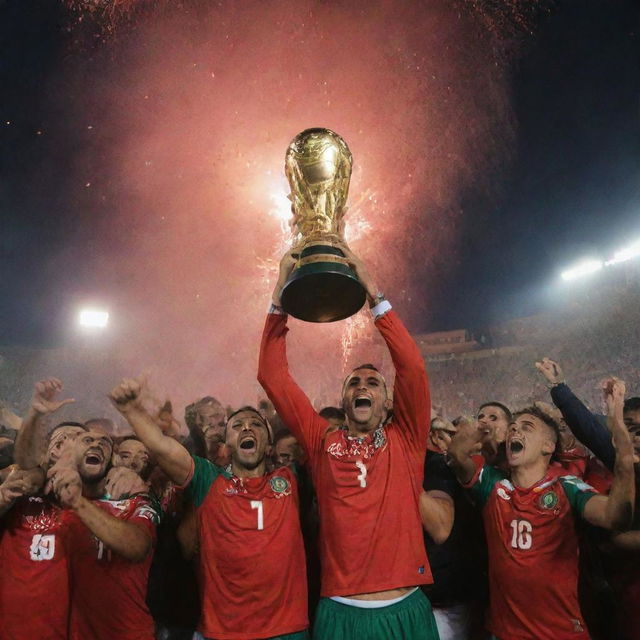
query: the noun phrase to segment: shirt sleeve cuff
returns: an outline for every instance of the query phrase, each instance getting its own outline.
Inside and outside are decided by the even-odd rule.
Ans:
[[[381,300],[375,307],[371,307],[371,314],[374,320],[376,320],[392,309],[391,303],[387,300]]]
[[[175,485],[176,490],[185,490],[192,481],[195,470],[195,462],[192,456],[191,459],[191,463],[190,470],[184,482],[180,485]]]
[[[463,487],[468,489],[473,487],[479,480],[482,474],[485,465],[484,462],[484,458],[481,456],[472,456],[472,459],[476,467],[476,469],[472,477],[469,481],[465,483],[460,483]]]
[[[371,308],[371,313],[375,320],[382,316],[392,309],[392,306],[388,300],[383,300],[375,306]]]

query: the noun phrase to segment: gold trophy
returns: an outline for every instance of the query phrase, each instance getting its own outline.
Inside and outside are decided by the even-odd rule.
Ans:
[[[288,147],[285,159],[285,172],[290,184],[295,245],[298,261],[282,291],[281,303],[285,311],[296,318],[310,322],[333,322],[354,315],[363,305],[367,296],[364,288],[339,247],[343,241],[344,217],[352,167],[352,155],[344,140],[330,129],[312,128],[299,133]]]

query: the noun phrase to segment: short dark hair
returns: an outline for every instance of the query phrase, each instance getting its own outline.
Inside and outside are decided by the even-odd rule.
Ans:
[[[518,417],[524,415],[531,415],[542,421],[555,435],[555,449],[551,457],[552,460],[556,458],[561,452],[560,429],[558,422],[551,416],[535,405],[531,405],[519,410],[513,414],[512,420],[514,420]]]
[[[505,414],[509,422],[513,421],[513,416],[510,410],[507,406],[500,402],[496,401],[489,401],[489,402],[482,403],[478,409],[478,414],[484,407],[492,406],[500,408]]]
[[[380,373],[380,371],[377,367],[370,363],[366,363],[359,365],[352,369],[351,373],[361,369],[370,369]]]
[[[287,429],[280,429],[275,435],[273,440],[273,444],[274,446],[279,442],[284,439],[289,437],[293,437],[295,438],[294,434],[289,430]]]
[[[131,440],[143,443],[142,442],[138,436],[134,435],[126,435],[122,437],[117,439],[117,445],[119,445],[127,441]]]
[[[345,420],[345,412],[341,409],[337,407],[332,406],[328,406],[320,409],[319,415],[323,418],[327,420],[334,419]]]
[[[83,429],[84,431],[88,431],[88,428],[83,424],[79,422],[73,421],[63,421],[56,425],[49,431],[48,436],[50,439],[54,432],[61,428],[66,427],[77,427]]]
[[[88,430],[89,425],[93,425],[97,426],[107,432],[111,437],[117,430],[117,426],[114,421],[109,418],[97,417],[85,421],[84,425]]]
[[[469,417],[464,415],[459,415],[451,421],[454,427],[455,426],[456,427],[463,423],[468,422],[473,422],[472,418]]]
[[[632,397],[625,400],[623,408],[623,413],[640,410],[640,397]]]

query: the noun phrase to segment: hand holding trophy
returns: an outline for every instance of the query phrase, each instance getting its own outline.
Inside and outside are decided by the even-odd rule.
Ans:
[[[310,322],[332,322],[352,316],[364,305],[366,291],[341,248],[344,244],[344,217],[352,166],[352,155],[344,140],[330,129],[312,128],[299,133],[290,144],[285,157],[285,172],[291,188],[293,223],[297,238],[293,252],[297,257],[297,262],[282,290],[281,303],[285,311],[296,318]]]

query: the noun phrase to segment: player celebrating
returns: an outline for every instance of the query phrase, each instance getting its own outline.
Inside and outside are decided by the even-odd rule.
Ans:
[[[563,476],[564,470],[549,464],[559,442],[558,425],[537,407],[529,407],[515,414],[507,436],[507,459],[510,473],[501,472],[470,455],[477,446],[478,434],[466,429],[458,431],[449,448],[448,455],[459,480],[468,487],[481,507],[489,550],[490,605],[489,630],[501,640],[588,640],[589,636],[577,600],[578,544],[574,520],[577,515],[597,526],[612,529],[627,528],[631,519],[634,497],[633,450],[622,417],[624,386],[620,381],[611,380],[606,397],[609,410],[609,425],[617,451],[614,480],[608,497],[599,495],[589,486],[574,476]]]
[[[280,306],[282,289],[295,263],[291,251],[284,256],[262,340],[258,378],[286,426],[293,432],[308,456],[317,493],[321,524],[322,596],[316,616],[314,636],[318,640],[345,640],[403,638],[438,638],[429,602],[417,585],[431,583],[432,579],[424,548],[418,507],[430,418],[430,402],[427,378],[421,354],[406,329],[372,281],[362,262],[344,245],[343,250],[366,290],[375,321],[390,350],[396,372],[393,400],[393,421],[386,422],[391,405],[385,379],[371,364],[358,367],[344,380],[341,403],[346,414],[346,425],[336,430],[314,410],[309,400],[290,375],[286,355],[287,318]]]
[[[298,515],[298,496],[295,476],[289,468],[282,468],[270,473],[266,473],[266,455],[271,436],[269,425],[259,412],[251,407],[243,407],[228,418],[226,429],[226,443],[232,453],[230,472],[205,459],[190,455],[180,443],[164,434],[143,407],[141,400],[141,384],[134,380],[125,380],[111,392],[111,398],[166,474],[179,486],[185,486],[197,509],[197,522],[200,545],[200,569],[203,612],[199,630],[205,637],[220,640],[280,639],[301,640],[308,638],[307,599],[304,550]]]
[[[0,537],[0,639],[15,640],[26,637],[36,637],[45,640],[65,640],[67,636],[69,613],[69,578],[64,511],[52,497],[41,493],[45,473],[38,465],[43,461],[45,468],[56,460],[84,428],[63,423],[54,428],[47,442],[40,432],[43,419],[74,400],[58,400],[63,383],[55,378],[48,378],[36,384],[27,415],[23,419],[16,443],[15,456],[19,469],[12,472],[0,489],[0,512],[7,512],[3,519],[4,529]],[[27,478],[39,475],[36,495],[29,495]],[[33,608],[33,601],[39,602],[40,615],[24,615]],[[41,445],[47,446],[45,455]]]
[[[70,640],[108,640],[115,638],[122,640],[151,640],[155,637],[153,621],[145,601],[149,569],[151,562],[157,515],[150,505],[146,495],[142,494],[119,500],[112,500],[104,496],[107,473],[111,464],[113,444],[109,435],[94,426],[76,438],[70,456],[63,456],[48,472],[49,483],[59,502],[69,509],[68,541],[73,579],[71,605]],[[120,468],[120,473],[129,472],[137,479],[134,473]]]

